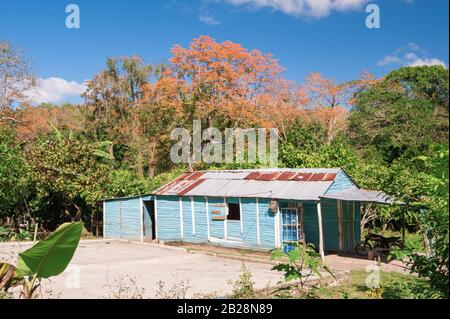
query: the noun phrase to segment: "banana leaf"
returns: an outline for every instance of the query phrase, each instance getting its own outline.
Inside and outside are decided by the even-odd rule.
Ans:
[[[22,275],[35,276],[38,278],[46,278],[58,275],[63,272],[71,260],[78,245],[83,228],[83,223],[79,222],[77,223],[67,223],[63,224],[49,236],[45,239],[40,241],[32,247],[25,251],[19,254],[17,265],[17,268]]]
[[[0,290],[2,290],[6,291],[10,288],[18,285],[22,283],[23,278],[19,271],[16,268],[16,267],[8,263],[5,263],[0,261]]]

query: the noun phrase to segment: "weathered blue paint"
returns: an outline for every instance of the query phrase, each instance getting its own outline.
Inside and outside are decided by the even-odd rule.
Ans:
[[[104,238],[120,238],[136,240],[140,240],[141,232],[141,215],[140,204],[141,202],[140,197],[135,197],[131,198],[127,198],[107,201],[105,203],[105,231]]]
[[[157,217],[158,239],[165,241],[174,241],[181,240],[180,222],[179,215],[179,201],[178,196],[157,196]]]
[[[330,193],[340,191],[344,189],[355,187],[356,189],[356,185],[354,183],[346,173],[342,170],[340,170],[337,174],[335,180],[327,191],[326,193]]]
[[[196,232],[195,233],[195,237],[197,242],[208,242],[207,227],[206,202],[206,201],[205,197],[194,197],[195,222],[195,228]]]
[[[272,249],[275,248],[275,213],[269,208],[270,200],[268,199],[259,199],[259,221],[260,243],[262,248]]]
[[[282,218],[272,211],[269,207],[271,199],[263,198],[229,198],[172,196],[160,195],[157,201],[157,219],[158,239],[164,241],[181,241],[197,243],[213,243],[231,247],[238,247],[267,250],[275,248],[282,240]],[[105,238],[123,238],[133,240],[138,240],[142,237],[146,240],[151,240],[152,234],[151,205],[145,205],[155,198],[150,195],[120,198],[105,201]],[[305,241],[319,248],[319,239],[317,207],[317,201],[298,201],[278,200],[279,209],[290,207],[297,207],[302,222],[301,226]],[[342,207],[342,223],[343,251],[352,251],[360,236],[360,202],[354,202],[348,202],[344,201]],[[337,214],[337,201],[332,199],[322,199],[322,221],[325,251],[339,251],[339,227]],[[241,220],[231,220],[219,221],[213,220],[213,216],[226,215],[226,203],[241,203]],[[344,171],[340,171],[327,192],[339,191],[343,189],[356,186]],[[212,214],[212,211],[220,211],[220,214]],[[180,198],[182,211],[180,217]],[[278,218],[278,229],[275,225]],[[141,203],[145,204],[141,211]]]
[[[317,208],[317,202],[309,201],[307,202],[303,202],[303,226],[305,234],[305,242],[313,244],[317,249],[319,246],[319,238]]]
[[[338,251],[339,249],[338,219],[337,218],[337,200],[330,200],[326,199],[321,201],[322,205],[322,219],[323,225],[324,247],[324,251]]]
[[[342,203],[342,218],[343,240],[343,252],[350,252],[354,251],[354,247],[360,238],[360,219],[361,221],[360,212],[360,202],[353,202],[347,201]]]
[[[233,241],[242,242],[243,238],[243,235],[241,231],[241,220],[226,220],[227,226],[227,239],[231,241]],[[239,204],[239,198],[226,198],[226,203],[229,204]]]
[[[242,198],[241,201],[242,205],[243,231],[243,235],[242,240],[244,244],[248,246],[257,248],[259,247],[257,239],[256,215],[256,198]]]
[[[208,201],[210,232],[210,237],[218,239],[225,239],[225,220],[214,220],[214,216],[215,217],[225,218],[226,212],[226,208],[224,205],[224,199],[220,198],[208,197]]]

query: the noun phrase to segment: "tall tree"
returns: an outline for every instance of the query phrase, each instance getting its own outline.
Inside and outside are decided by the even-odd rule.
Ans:
[[[206,126],[227,127],[241,127],[249,125],[271,125],[270,116],[265,116],[265,112],[272,114],[275,107],[279,113],[285,108],[294,108],[298,106],[296,102],[304,97],[296,91],[294,86],[282,77],[283,69],[270,54],[263,54],[257,50],[248,50],[238,44],[228,41],[219,43],[206,35],[193,40],[188,49],[177,45],[172,50],[171,66],[165,75],[171,80],[165,80],[169,86],[176,89],[171,91],[186,115],[185,119],[190,124],[194,118],[202,120]]]
[[[153,73],[153,67],[150,65],[146,65],[140,57],[134,56],[130,57],[108,58],[105,69],[88,82],[88,89],[83,95],[86,99],[87,122],[88,130],[96,141],[108,140],[120,144],[129,150],[128,154],[122,154],[119,156],[128,156],[141,176],[144,174],[144,157],[138,141],[140,137],[139,123],[131,122],[136,119],[135,114],[137,106],[144,95],[144,86],[149,80]],[[114,153],[114,144],[110,144],[109,151],[111,156],[117,156]]]
[[[25,92],[35,85],[35,80],[30,71],[29,63],[24,59],[21,51],[15,48],[8,42],[0,42],[0,112],[4,112],[9,110],[18,104],[29,103],[29,98]],[[6,114],[2,117],[6,118]]]
[[[326,131],[326,142],[329,146],[334,138],[340,133],[345,131],[347,127],[348,111],[352,107],[354,94],[373,83],[373,79],[371,75],[364,72],[360,79],[352,81],[338,82],[333,79],[329,79],[316,72],[306,77],[306,82],[304,86],[304,90],[308,98],[308,108],[312,110],[314,119],[322,124]]]
[[[413,157],[425,151],[432,143],[448,143],[448,70],[441,66],[422,66],[420,67],[406,67],[393,71],[383,79],[367,89],[357,94],[355,98],[355,105],[352,111],[349,130],[351,138],[359,148],[367,150],[373,148],[376,154],[380,154],[383,160],[390,162],[403,156]]]

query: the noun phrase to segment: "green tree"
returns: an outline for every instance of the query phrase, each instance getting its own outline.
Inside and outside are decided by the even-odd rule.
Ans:
[[[401,157],[411,158],[425,152],[430,144],[439,142],[446,143],[448,139],[448,70],[441,66],[424,66],[420,67],[404,67],[389,73],[385,78],[373,85],[368,89],[356,94],[354,107],[351,113],[349,125],[349,133],[352,140],[358,148],[363,149],[366,157],[377,157],[390,163]]]
[[[0,219],[9,217],[11,224],[16,217],[25,217],[27,212],[26,207],[26,201],[28,194],[29,187],[28,168],[20,148],[14,144],[14,134],[10,129],[0,128]]]
[[[412,252],[409,253],[412,263],[411,271],[422,277],[429,278],[431,287],[442,295],[448,298],[449,286],[449,205],[448,201],[449,197],[449,154],[448,145],[439,147],[433,155],[429,156],[422,156],[418,159],[423,161],[426,167],[424,171],[418,174],[421,182],[416,185],[417,189],[422,195],[417,202],[413,203],[415,207],[419,208],[418,217],[420,228],[420,232],[425,236],[426,240],[427,254],[425,255]]]
[[[95,148],[90,144],[75,140],[63,140],[59,141],[49,141],[36,145],[27,152],[27,160],[31,168],[31,175],[36,191],[33,202],[33,213],[48,227],[52,228],[64,221],[72,221],[84,219],[88,213],[95,211],[97,201],[105,195],[104,189],[108,179],[108,166],[100,161]]]

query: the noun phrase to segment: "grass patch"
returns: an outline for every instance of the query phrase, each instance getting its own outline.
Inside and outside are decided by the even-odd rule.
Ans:
[[[404,274],[395,272],[383,272],[380,274],[381,280],[381,298],[386,299],[404,299],[433,298],[433,296],[429,294],[429,287],[427,281],[408,274]],[[321,298],[340,299],[367,299],[368,297],[366,293],[369,289],[366,286],[366,279],[369,274],[364,271],[352,271],[350,275],[349,281],[335,287],[329,288],[320,288],[318,292]]]

